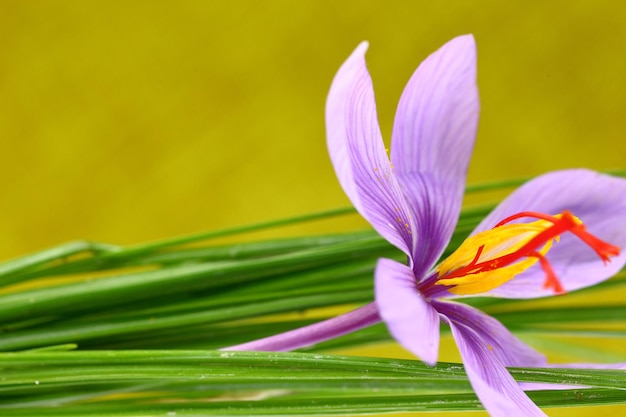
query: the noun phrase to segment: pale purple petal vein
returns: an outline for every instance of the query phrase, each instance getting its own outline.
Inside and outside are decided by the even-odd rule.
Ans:
[[[510,374],[498,356],[489,349],[488,345],[475,330],[464,324],[445,318],[449,324],[463,361],[465,371],[476,394],[483,405],[492,416],[521,417],[540,417],[546,415],[530,399]]]
[[[397,341],[427,364],[434,365],[437,361],[439,345],[440,323],[439,315],[435,309],[419,292],[413,271],[407,266],[385,258],[379,260],[375,272],[375,286],[376,302],[381,316],[390,332]]]
[[[377,118],[372,82],[366,67],[364,57],[367,44],[361,44],[340,69],[334,80],[328,97],[326,110],[327,134],[329,152],[338,177],[343,188],[355,207],[383,237],[409,255],[413,244],[413,221],[409,212],[402,192],[392,172],[391,165],[384,147]]]
[[[417,276],[425,274],[439,258],[452,234],[460,212],[466,177],[477,128],[479,111],[479,102],[476,81],[476,53],[474,39],[470,34],[453,39],[423,61],[413,75],[404,90],[397,109],[393,130],[391,159],[399,182],[408,201],[419,235],[413,254]]]

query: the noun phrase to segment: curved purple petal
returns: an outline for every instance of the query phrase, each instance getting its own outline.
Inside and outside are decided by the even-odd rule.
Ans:
[[[443,315],[443,319],[448,322],[462,358],[466,373],[476,394],[485,408],[492,417],[517,417],[546,416],[530,399],[509,373],[502,362],[499,355],[489,348],[490,344],[482,339],[483,333],[461,322],[456,321]]]
[[[566,292],[596,284],[612,276],[620,270],[626,262],[626,180],[583,169],[576,169],[552,172],[533,179],[519,188],[508,197],[485,218],[473,233],[489,229],[506,217],[522,211],[535,211],[553,215],[568,210],[581,219],[585,224],[588,231],[604,241],[622,248],[621,254],[612,258],[606,265],[592,249],[570,233],[564,234],[546,256]],[[546,276],[538,264],[487,294],[507,298],[531,298],[554,295],[554,290],[542,288]]]
[[[364,58],[368,43],[361,43],[341,67],[334,79],[327,99],[326,110],[327,143],[332,162],[341,185],[355,207],[366,220],[387,240],[410,256],[412,246],[414,225],[408,210],[406,201],[394,175],[382,139],[378,122],[372,83]]]
[[[420,234],[413,252],[416,276],[422,276],[432,267],[445,248],[454,229],[460,210],[465,185],[466,175],[474,143],[478,123],[479,103],[476,81],[476,51],[474,39],[470,34],[453,39],[427,58],[416,70],[406,87],[399,102],[393,129],[391,158],[398,180],[403,189],[415,219],[415,225]]]
[[[426,301],[417,288],[416,280],[411,268],[389,259],[380,259],[375,270],[375,298],[379,313],[393,337],[403,346],[429,365],[434,365],[437,361],[440,335],[439,328],[439,316],[436,310]]]
[[[492,355],[495,355],[504,366],[521,367],[541,367],[546,366],[547,362],[545,356],[532,348],[513,335],[509,330],[496,319],[477,309],[465,304],[447,301],[432,301],[433,307],[440,313],[456,323],[472,329],[477,333],[490,351]]]
[[[353,332],[380,322],[381,320],[378,311],[376,303],[372,302],[366,305],[335,317],[292,330],[244,343],[223,348],[219,350],[238,351],[289,351],[309,346]]]

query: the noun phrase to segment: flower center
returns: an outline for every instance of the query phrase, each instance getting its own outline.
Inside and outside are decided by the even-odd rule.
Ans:
[[[568,211],[554,216],[533,212],[522,212],[506,218],[496,225],[493,229],[481,232],[466,239],[456,251],[439,265],[435,271],[437,278],[435,285],[446,285],[450,293],[461,295],[479,294],[493,289],[509,281],[538,262],[545,274],[544,288],[551,289],[556,293],[563,293],[565,290],[545,256],[563,233],[570,232],[595,251],[605,263],[609,261],[611,256],[618,256],[620,248],[603,241],[588,232],[583,222]],[[533,218],[538,220],[528,223],[509,223],[520,218]]]

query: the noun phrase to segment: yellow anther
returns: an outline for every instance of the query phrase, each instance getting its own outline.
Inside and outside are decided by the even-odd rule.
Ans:
[[[436,270],[439,276],[438,285],[450,286],[448,291],[454,294],[463,295],[479,294],[493,289],[507,282],[537,263],[540,258],[531,256],[521,256],[516,262],[505,265],[499,265],[501,257],[517,252],[535,237],[553,225],[549,220],[539,220],[531,223],[505,224],[493,229],[481,232],[466,239],[457,250],[440,264]],[[553,241],[558,241],[560,236],[553,236],[544,242],[536,251],[541,257],[551,249]],[[553,216],[557,219],[561,216]]]

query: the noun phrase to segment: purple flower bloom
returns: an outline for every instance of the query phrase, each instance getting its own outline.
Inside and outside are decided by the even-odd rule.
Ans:
[[[501,203],[451,256],[437,264],[453,233],[460,211],[466,176],[478,122],[479,104],[476,83],[476,62],[474,38],[467,35],[453,39],[426,59],[418,68],[407,85],[399,103],[393,129],[390,162],[385,149],[378,124],[372,84],[364,59],[367,44],[361,44],[345,62],[334,79],[327,102],[326,115],[329,152],[341,185],[356,208],[384,238],[404,252],[408,260],[406,265],[387,259],[380,259],[375,270],[375,303],[338,317],[279,335],[228,348],[232,350],[289,350],[319,342],[384,320],[393,337],[427,364],[436,364],[438,355],[440,322],[449,325],[462,357],[471,384],[486,409],[494,416],[540,416],[545,415],[528,397],[507,371],[506,366],[534,367],[547,365],[544,356],[523,343],[494,318],[454,299],[470,295],[522,298],[543,297],[592,285],[613,276],[626,262],[626,254],[620,254],[617,245],[626,245],[626,181],[583,169],[552,172],[526,183]]]
[[[367,45],[361,44],[339,70],[331,87],[327,106],[328,146],[340,183],[357,209],[383,237],[407,254],[408,264],[404,265],[388,259],[379,260],[375,274],[376,303],[381,317],[396,340],[428,364],[436,364],[438,354],[440,321],[448,324],[459,349],[470,381],[485,408],[495,416],[536,416],[544,414],[525,394],[508,372],[506,366],[541,366],[546,364],[545,357],[517,339],[498,321],[476,309],[452,299],[476,294],[515,298],[541,297],[588,286],[608,278],[621,269],[626,261],[626,255],[594,235],[621,245],[626,244],[626,181],[585,170],[571,170],[550,173],[527,183],[500,204],[477,228],[455,253],[435,267],[453,232],[460,210],[468,165],[478,122],[479,104],[476,83],[475,40],[469,35],[455,38],[425,60],[413,75],[400,99],[394,124],[391,148],[391,162],[387,158],[377,120],[373,90],[364,57]]]

